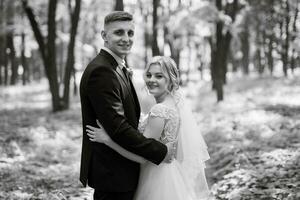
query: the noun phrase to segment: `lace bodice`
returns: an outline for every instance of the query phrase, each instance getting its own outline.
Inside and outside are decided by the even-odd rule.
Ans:
[[[144,132],[148,122],[149,116],[154,117],[159,117],[164,119],[165,123],[163,131],[160,137],[160,141],[165,144],[169,142],[174,142],[177,138],[179,126],[179,121],[180,123],[178,111],[174,109],[163,104],[156,104],[151,108],[149,113],[143,117],[141,119],[139,125],[139,131],[143,133]]]

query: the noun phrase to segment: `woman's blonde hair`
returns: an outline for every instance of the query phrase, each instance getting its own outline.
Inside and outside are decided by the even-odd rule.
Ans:
[[[175,62],[172,58],[165,56],[154,56],[148,63],[145,69],[144,75],[144,79],[146,79],[145,76],[148,71],[149,71],[151,65],[156,64],[158,64],[161,68],[162,70],[164,75],[168,78],[170,82],[168,88],[169,92],[172,92],[178,89],[179,87],[180,80],[179,73],[177,66]]]

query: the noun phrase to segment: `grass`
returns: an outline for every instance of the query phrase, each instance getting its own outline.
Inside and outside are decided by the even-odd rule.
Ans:
[[[286,199],[291,200],[300,198],[300,179],[298,171],[300,167],[300,82],[297,77],[289,79],[277,78],[255,78],[230,80],[225,89],[225,100],[217,105],[215,101],[215,95],[210,89],[210,83],[205,82],[191,83],[185,88],[187,94],[196,112],[196,116],[209,148],[211,157],[207,169],[207,176],[215,199],[221,200],[272,199],[277,200]],[[78,180],[79,172],[82,130],[81,125],[81,111],[78,97],[73,97],[70,110],[52,114],[50,104],[50,97],[47,86],[47,82],[42,82],[25,86],[17,86],[1,87],[0,100],[0,199],[48,199],[91,199],[92,193],[91,188],[82,188]],[[145,102],[144,110],[148,110],[152,102]],[[138,94],[142,98],[150,98],[143,94]]]

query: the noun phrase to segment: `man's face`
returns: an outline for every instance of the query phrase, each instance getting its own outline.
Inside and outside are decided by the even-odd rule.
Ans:
[[[133,43],[134,31],[134,25],[132,21],[114,21],[116,22],[112,22],[105,26],[104,31],[102,31],[102,37],[104,41],[105,47],[109,48],[112,51],[119,56],[123,58],[128,54],[129,54]]]

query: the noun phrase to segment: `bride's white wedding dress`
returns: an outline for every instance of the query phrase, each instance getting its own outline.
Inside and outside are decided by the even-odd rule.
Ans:
[[[140,179],[139,180],[138,188],[135,195],[135,200],[196,200],[207,199],[209,192],[204,172],[205,166],[203,162],[209,158],[206,148],[207,148],[199,131],[201,130],[183,130],[186,129],[194,129],[198,127],[190,125],[192,116],[185,116],[190,114],[179,101],[177,105],[178,110],[162,104],[157,104],[152,107],[148,115],[140,123],[139,130],[143,132],[147,124],[149,116],[164,118],[165,126],[160,138],[160,141],[165,144],[176,141],[177,143],[177,152],[174,160],[170,163],[161,163],[160,165],[156,165],[149,162],[141,165]],[[198,137],[189,132],[200,134],[200,142]],[[199,153],[194,154],[193,151],[199,151]],[[202,144],[202,147],[197,147]]]

